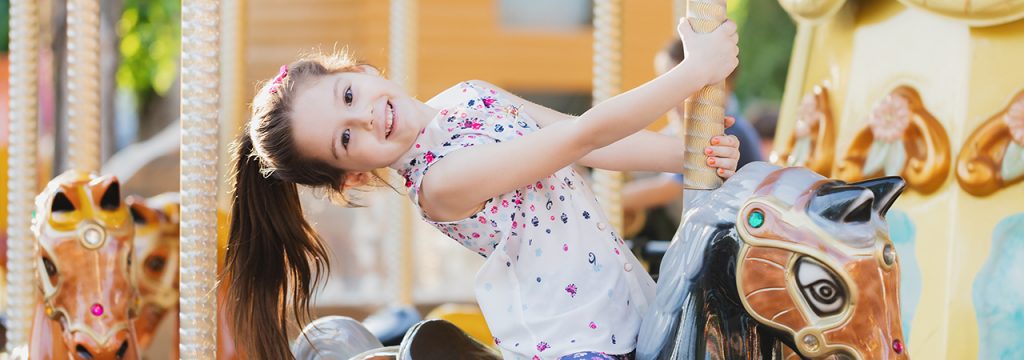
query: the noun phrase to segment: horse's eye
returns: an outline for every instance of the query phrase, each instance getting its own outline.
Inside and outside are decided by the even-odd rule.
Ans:
[[[166,259],[161,256],[151,256],[146,259],[144,264],[147,270],[154,272],[158,272],[163,270],[166,265]]]
[[[48,277],[53,277],[57,275],[57,269],[54,263],[49,258],[44,256],[42,259],[44,266],[46,272]]]
[[[796,266],[796,281],[803,297],[812,310],[819,316],[825,316],[837,314],[843,309],[846,303],[845,287],[842,282],[833,272],[816,261],[809,258],[800,258]]]

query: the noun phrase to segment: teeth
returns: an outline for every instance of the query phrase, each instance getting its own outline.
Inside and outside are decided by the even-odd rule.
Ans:
[[[389,102],[387,113],[386,111],[385,136],[387,136],[391,134],[394,116],[394,111]]]

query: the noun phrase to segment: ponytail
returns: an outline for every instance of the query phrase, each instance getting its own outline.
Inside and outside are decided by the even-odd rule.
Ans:
[[[235,334],[236,347],[244,357],[254,359],[294,359],[288,347],[289,310],[297,323],[310,317],[309,304],[312,289],[329,271],[327,252],[321,239],[304,218],[296,184],[262,175],[260,162],[253,151],[253,141],[245,130],[234,145],[234,188],[232,196],[230,233],[226,258],[226,276],[229,282],[229,299],[231,324]]]

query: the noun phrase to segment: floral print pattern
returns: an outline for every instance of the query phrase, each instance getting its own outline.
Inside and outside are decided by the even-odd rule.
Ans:
[[[476,296],[497,344],[506,359],[552,359],[587,351],[623,354],[633,351],[641,317],[654,293],[654,283],[608,222],[589,187],[570,166],[531,184],[488,200],[479,212],[462,220],[441,222],[422,217],[429,223],[466,248],[486,258],[476,278]],[[521,109],[521,104],[512,104],[497,91],[474,82],[464,82],[444,91],[428,104],[442,108],[417,139],[415,145],[394,165],[405,178],[410,198],[418,205],[420,185],[431,166],[453,153],[478,145],[511,141],[540,130],[540,126]],[[490,161],[513,163],[524,161],[511,156]],[[617,341],[615,333],[628,335]]]

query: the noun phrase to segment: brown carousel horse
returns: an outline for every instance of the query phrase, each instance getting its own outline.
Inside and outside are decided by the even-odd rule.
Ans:
[[[132,258],[134,227],[128,209],[121,200],[119,180],[111,176],[100,177],[77,171],[69,171],[53,179],[36,199],[36,207],[32,228],[38,241],[37,264],[42,301],[37,307],[28,349],[30,359],[61,359],[104,360],[137,359],[139,350],[132,323],[139,297],[132,281]]]
[[[899,312],[899,264],[884,216],[906,184],[898,176],[852,183],[827,179],[804,168],[781,168],[763,163],[751,163],[718,188],[690,205],[672,244],[663,259],[656,297],[643,320],[637,348],[638,359],[781,359],[792,349],[802,358],[868,359],[907,359]]]
[[[134,266],[136,284],[140,295],[140,305],[138,317],[134,320],[134,324],[140,348],[146,350],[156,342],[160,326],[170,314],[177,325],[179,293],[180,205],[180,195],[172,192],[144,199],[136,196],[129,196],[126,201],[136,226],[135,247],[135,257],[137,261]],[[230,334],[226,325],[225,308],[222,303],[218,315],[220,316],[218,332],[218,359],[232,359],[237,357]],[[170,351],[166,359],[177,359],[177,332],[175,332]],[[166,342],[170,339],[158,339]]]

